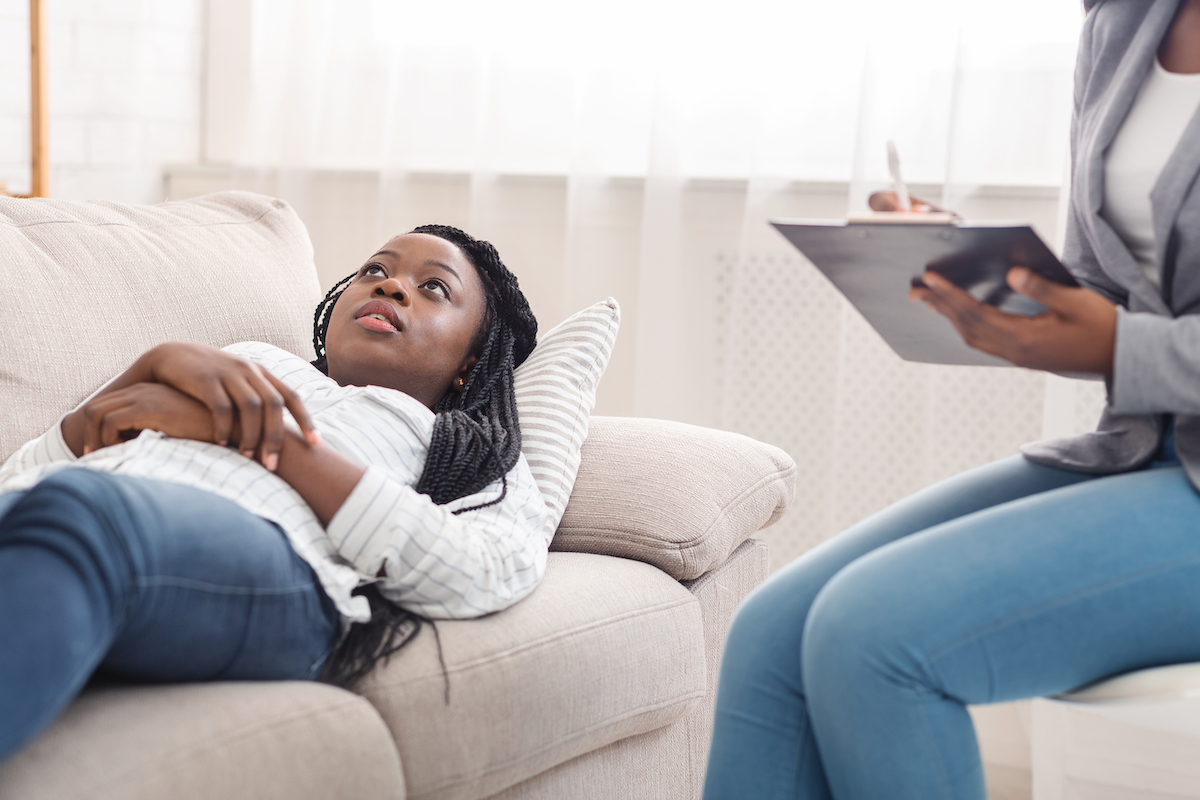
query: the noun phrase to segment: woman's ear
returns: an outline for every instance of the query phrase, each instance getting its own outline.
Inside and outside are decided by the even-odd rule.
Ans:
[[[452,387],[455,392],[463,392],[475,366],[478,362],[478,358],[472,354],[465,359],[463,365],[452,382]]]

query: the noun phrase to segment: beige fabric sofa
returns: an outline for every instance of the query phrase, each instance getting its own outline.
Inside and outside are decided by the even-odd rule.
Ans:
[[[782,451],[733,434],[654,420],[593,417],[576,484],[554,543],[545,580],[533,595],[507,611],[478,620],[439,623],[450,697],[429,629],[354,692],[309,683],[224,683],[158,686],[93,685],[41,736],[0,766],[0,797],[10,800],[258,799],[471,800],[478,798],[696,798],[709,742],[714,681],[724,635],[735,606],[767,573],[766,546],[750,537],[783,514],[794,492],[795,464]],[[153,207],[0,199],[0,269],[5,286],[0,308],[0,458],[43,429],[144,350],[161,340],[186,339],[221,345],[253,337],[311,356],[309,325],[319,295],[308,238],[292,210],[279,200],[235,192]]]

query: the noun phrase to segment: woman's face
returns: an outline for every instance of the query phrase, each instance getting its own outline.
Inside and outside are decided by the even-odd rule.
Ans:
[[[326,339],[328,375],[342,385],[378,385],[403,391],[431,408],[460,377],[465,380],[478,359],[469,350],[486,312],[485,290],[478,273],[457,246],[441,238],[426,234],[407,234],[392,239],[362,267],[332,308]]]

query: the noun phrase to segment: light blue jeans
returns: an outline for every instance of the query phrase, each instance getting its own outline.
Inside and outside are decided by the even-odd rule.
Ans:
[[[729,630],[717,693],[715,727],[704,794],[705,800],[786,798],[864,800],[984,800],[983,774],[967,706],[1061,693],[1112,675],[1149,666],[1200,660],[1200,497],[1188,483],[1169,444],[1149,469],[1101,478],[1051,469],[1016,456],[973,470],[919,492],[843,532],[783,568],[747,598]]]
[[[173,484],[72,469],[50,476],[28,492],[0,495],[0,762],[21,746],[63,710],[97,670],[135,681],[187,681],[316,678],[339,631],[339,617],[310,567],[295,553],[280,528],[211,493]]]

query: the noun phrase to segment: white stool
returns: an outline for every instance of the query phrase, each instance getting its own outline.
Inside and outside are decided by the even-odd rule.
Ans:
[[[1032,778],[1033,800],[1176,800],[1200,797],[1200,664],[1181,664],[1129,673],[1068,694],[1033,701],[1032,718]]]

